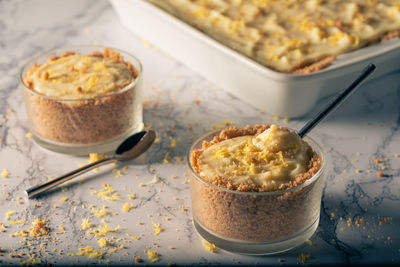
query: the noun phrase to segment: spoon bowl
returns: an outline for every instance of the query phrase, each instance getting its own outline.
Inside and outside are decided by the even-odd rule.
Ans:
[[[104,159],[97,161],[82,167],[37,186],[32,187],[26,190],[25,192],[29,198],[33,198],[50,189],[69,180],[100,166],[105,165],[111,163],[115,163],[119,161],[124,161],[133,159],[137,157],[143,153],[151,146],[154,141],[156,137],[156,133],[152,130],[138,132],[132,135],[123,141],[118,147],[113,155]]]
[[[152,129],[147,131],[143,131],[135,134],[131,136],[126,139],[120,144],[115,152],[115,156],[119,161],[123,161],[133,159],[139,156],[151,146],[154,141],[156,137],[156,133]]]

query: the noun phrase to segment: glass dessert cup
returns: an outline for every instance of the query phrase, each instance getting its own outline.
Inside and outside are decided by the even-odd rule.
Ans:
[[[67,99],[51,97],[41,94],[29,88],[24,81],[30,68],[36,63],[43,64],[53,55],[58,56],[69,50],[86,56],[94,51],[101,51],[105,47],[91,46],[80,46],[53,50],[42,54],[30,60],[23,68],[21,72],[21,84],[32,137],[38,144],[47,149],[57,152],[76,155],[86,155],[90,153],[104,153],[112,151],[127,137],[133,133],[141,130],[143,126],[142,111],[142,66],[138,59],[132,55],[114,48],[112,50],[120,53],[126,62],[130,62],[138,73],[136,79],[116,92],[91,98],[77,99]]]
[[[202,141],[210,141],[221,132],[215,131],[207,134],[196,141],[191,147],[187,156],[187,160],[190,183],[190,190],[194,225],[199,234],[209,242],[224,250],[242,254],[255,255],[269,255],[287,251],[302,244],[313,235],[318,226],[320,213],[323,179],[325,164],[324,154],[320,146],[309,137],[303,138],[321,158],[321,165],[317,173],[305,182],[297,186],[285,190],[269,192],[243,192],[231,190],[217,186],[207,181],[198,175],[192,166],[190,159],[191,152],[202,147]]]

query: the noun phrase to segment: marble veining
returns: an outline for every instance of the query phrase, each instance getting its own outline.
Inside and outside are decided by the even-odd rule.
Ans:
[[[273,114],[262,113],[215,86],[180,63],[159,51],[156,45],[150,44],[124,29],[107,1],[52,1],[48,0],[26,1],[0,1],[0,170],[10,171],[6,178],[0,177],[0,222],[4,223],[0,228],[1,265],[18,264],[32,257],[48,264],[133,264],[135,255],[142,258],[144,263],[151,264],[144,250],[152,249],[161,255],[155,264],[165,265],[172,262],[178,265],[199,264],[303,265],[298,256],[309,255],[304,264],[310,265],[375,264],[400,264],[399,208],[400,196],[400,75],[398,71],[367,83],[331,116],[314,130],[310,135],[325,148],[327,161],[319,227],[309,243],[289,252],[269,257],[256,257],[233,254],[220,250],[213,254],[205,250],[192,224],[188,183],[184,161],[190,144],[198,137],[214,128],[221,127],[228,122],[240,125],[275,122],[298,130],[309,117],[284,122],[282,118],[276,122]],[[53,48],[82,44],[95,44],[119,48],[135,54],[143,62],[145,73],[144,118],[146,126],[157,130],[160,141],[138,159],[116,166],[106,166],[85,175],[36,200],[28,200],[22,192],[27,188],[75,168],[87,162],[87,158],[68,156],[47,151],[38,146],[26,135],[29,131],[23,99],[19,86],[19,72],[26,61],[36,54]],[[110,247],[100,248],[95,238],[80,229],[83,218],[88,218],[97,227],[106,223],[113,229],[119,225],[118,231],[108,234]],[[9,236],[29,227],[35,218],[47,219],[50,230],[48,238],[39,240],[29,237]],[[120,198],[114,202],[99,198],[94,192],[102,189],[104,183],[111,185]],[[102,259],[85,256],[70,256],[86,245],[95,249],[108,251]],[[92,210],[106,206],[107,215],[97,218]],[[121,210],[125,202],[132,204],[132,208],[128,213]],[[154,236],[153,224],[159,224],[163,231]],[[16,211],[7,221],[4,214],[9,210]],[[316,111],[329,99],[322,99],[314,110]],[[112,252],[107,250],[121,246],[124,248]],[[25,224],[11,224],[19,219]],[[128,235],[141,237],[136,241]],[[121,176],[116,173],[114,169],[121,170]],[[134,194],[136,198],[130,199],[129,194]]]

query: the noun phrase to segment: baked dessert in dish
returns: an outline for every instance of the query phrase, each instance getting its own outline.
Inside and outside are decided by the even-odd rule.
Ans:
[[[226,45],[270,68],[279,72],[304,74],[318,71],[326,67],[339,55],[381,41],[397,37],[400,29],[400,7],[397,1],[393,0],[370,1],[358,0],[335,0],[331,1],[321,0],[307,0],[303,1],[291,0],[146,0],[162,8],[206,33]]]
[[[203,237],[222,248],[237,252],[251,254],[267,254],[281,252],[296,246],[307,240],[314,232],[318,224],[323,178],[324,158],[321,149],[310,139],[302,140],[295,132],[285,127],[273,125],[256,125],[243,128],[229,128],[219,132],[211,133],[195,142],[189,153],[189,170],[193,217],[196,228]]]
[[[141,86],[140,64],[135,66],[130,62],[136,59],[127,54],[106,48],[101,52],[95,50],[86,54],[68,51],[58,55],[53,54],[44,61],[44,56],[37,62],[25,68],[22,75],[25,101],[32,133],[36,139],[57,145],[87,146],[85,154],[92,152],[100,152],[95,150],[88,150],[92,145],[106,142],[126,135],[140,128],[142,123]],[[125,61],[124,57],[129,57],[129,61]]]

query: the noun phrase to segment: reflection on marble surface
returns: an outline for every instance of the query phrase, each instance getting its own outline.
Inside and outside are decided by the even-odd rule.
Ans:
[[[212,254],[204,248],[192,225],[189,194],[184,161],[186,152],[193,140],[214,127],[221,126],[226,119],[239,125],[274,122],[274,115],[260,112],[214,86],[180,63],[163,54],[154,46],[131,34],[121,26],[107,1],[4,1],[0,2],[0,166],[2,170],[1,185],[0,214],[4,215],[9,209],[16,213],[2,219],[0,229],[1,265],[39,258],[42,263],[58,264],[85,263],[133,264],[135,255],[141,257],[144,263],[151,263],[144,251],[151,249],[160,255],[158,263],[197,264],[244,264],[297,265],[303,258],[306,264],[399,264],[400,258],[399,212],[400,194],[400,73],[395,73],[368,83],[310,135],[326,149],[328,163],[323,194],[320,226],[310,242],[292,251],[280,255],[265,257],[253,257],[233,254],[220,250]],[[49,152],[39,147],[26,135],[29,131],[22,95],[18,87],[20,69],[29,58],[43,51],[63,46],[94,43],[124,49],[138,56],[144,65],[145,99],[144,119],[147,127],[151,127],[158,132],[160,140],[147,153],[136,160],[117,166],[102,167],[99,171],[90,173],[37,200],[28,200],[24,195],[24,189],[73,169],[88,159]],[[111,245],[101,248],[97,242],[102,236],[94,236],[81,229],[81,223],[86,217],[95,225],[90,231],[106,223],[113,229],[119,226],[119,230],[105,235]],[[31,237],[21,237],[21,230],[30,228],[35,218],[46,219],[51,233],[38,239]],[[87,245],[106,253],[101,260],[87,255],[71,256]],[[104,187],[108,183],[119,196],[117,200],[105,200],[94,193]],[[278,123],[299,129],[307,118],[285,122],[280,117]],[[105,216],[97,217],[93,211],[107,207]],[[155,236],[154,224],[159,224],[163,231]],[[124,203],[133,204],[129,212],[122,211]],[[137,241],[132,236],[141,237]]]

